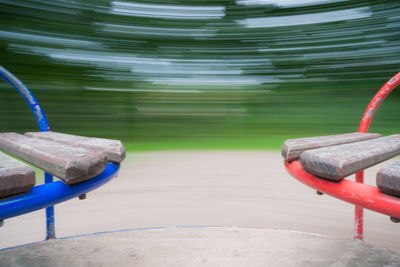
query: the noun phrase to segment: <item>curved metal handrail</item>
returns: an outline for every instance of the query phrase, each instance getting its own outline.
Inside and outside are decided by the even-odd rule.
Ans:
[[[41,107],[38,102],[34,96],[26,86],[16,77],[11,73],[4,68],[5,67],[0,66],[0,76],[16,89],[18,92],[24,99],[28,104],[34,114],[35,117],[40,129],[40,131],[49,131],[50,129],[48,122],[44,113]]]
[[[386,82],[382,88],[378,91],[370,102],[361,120],[359,127],[359,132],[367,132],[374,115],[376,111],[382,102],[387,96],[400,82],[400,72],[399,72],[387,82]],[[363,210],[360,206],[356,206],[355,209],[354,235],[354,238],[363,240]],[[364,183],[364,173],[365,172],[361,171],[355,174],[355,178],[356,182],[360,183]]]
[[[0,201],[0,221],[8,218],[20,215],[40,209],[46,208],[46,239],[51,239],[55,238],[55,232],[54,205],[84,194],[97,188],[110,180],[118,174],[120,164],[108,163],[104,171],[97,176],[89,180],[79,184],[71,186],[66,185],[61,182],[53,182],[53,176],[45,172],[45,184],[33,187],[30,192],[22,195]],[[50,131],[49,125],[43,110],[34,96],[30,91],[18,78],[1,66],[0,67],[0,76],[16,89],[28,104],[33,113],[41,131]]]
[[[359,128],[359,132],[367,132],[370,124],[375,113],[377,109],[382,102],[386,97],[396,86],[400,84],[400,72],[399,72],[388,81],[381,88],[376,94],[371,101],[368,106],[361,120]]]
[[[400,199],[386,195],[380,192],[377,187],[363,184],[364,180],[364,175],[363,171],[356,173],[356,181],[343,180],[340,182],[335,182],[324,180],[306,172],[298,161],[290,162],[283,162],[288,172],[299,181],[315,189],[320,192],[327,194],[342,200],[356,205],[355,210],[354,238],[363,240],[363,207],[395,218],[400,218]],[[393,77],[378,91],[369,104],[361,120],[359,128],[359,132],[367,132],[373,117],[377,109],[385,98],[396,86],[400,84],[400,72]]]
[[[0,66],[0,76],[5,80],[13,87],[14,87],[27,103],[32,111],[38,124],[39,128],[41,132],[51,131],[46,117],[40,105],[35,97],[25,85],[15,76],[10,72],[4,68],[5,67]],[[55,228],[54,207],[49,205],[46,209],[46,239],[51,239],[55,238]],[[53,175],[46,173],[44,175],[44,180],[45,184],[53,182]]]

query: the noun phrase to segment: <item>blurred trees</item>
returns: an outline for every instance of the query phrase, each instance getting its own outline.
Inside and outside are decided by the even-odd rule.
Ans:
[[[113,137],[136,141],[185,140],[286,137],[336,133],[356,130],[363,112],[370,99],[383,83],[400,70],[400,4],[396,1],[307,0],[301,1],[244,0],[196,1],[42,1],[0,0],[0,64],[15,74],[35,93],[47,115],[53,130],[82,134]],[[0,131],[26,131],[36,127],[26,106],[6,83],[0,84]],[[396,125],[399,95],[395,91],[381,107],[371,130],[386,133],[397,132],[400,127]]]

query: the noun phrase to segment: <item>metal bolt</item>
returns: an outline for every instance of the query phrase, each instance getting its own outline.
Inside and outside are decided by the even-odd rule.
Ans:
[[[82,200],[86,199],[86,194],[83,194],[79,196],[79,199]]]
[[[323,195],[323,193],[319,191],[316,191],[317,195]]]
[[[400,223],[400,219],[394,217],[390,217],[390,220],[395,223]]]

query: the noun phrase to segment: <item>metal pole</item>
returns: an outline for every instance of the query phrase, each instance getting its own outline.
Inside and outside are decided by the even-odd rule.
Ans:
[[[355,207],[355,211],[354,230],[354,239],[358,239],[363,240],[363,224],[364,220],[363,215],[363,211],[364,211],[362,207],[356,205]],[[357,173],[356,174],[356,182],[363,183],[364,183],[364,173],[365,172],[361,171]]]
[[[46,240],[53,239],[57,238],[56,237],[55,228],[55,221],[54,210],[54,206],[51,206],[46,208]],[[45,179],[45,183],[52,183],[53,181],[53,176],[47,173],[44,174]]]

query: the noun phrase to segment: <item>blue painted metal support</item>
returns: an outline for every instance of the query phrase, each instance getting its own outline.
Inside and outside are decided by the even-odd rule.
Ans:
[[[50,239],[54,239],[56,238],[55,227],[55,223],[54,206],[51,206],[46,208],[46,240]],[[53,176],[47,173],[44,173],[45,180],[45,184],[48,184],[53,182]]]

